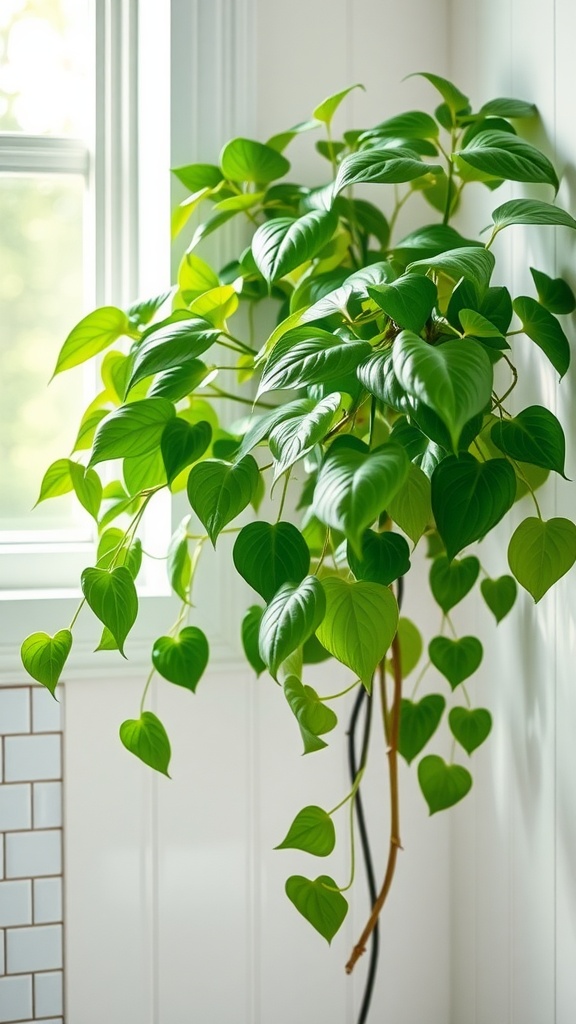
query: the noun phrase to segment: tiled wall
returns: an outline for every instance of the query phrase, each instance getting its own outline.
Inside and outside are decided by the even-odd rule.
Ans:
[[[43,1021],[47,1024],[63,1024],[62,815],[61,707],[43,687],[0,687],[0,1023]]]

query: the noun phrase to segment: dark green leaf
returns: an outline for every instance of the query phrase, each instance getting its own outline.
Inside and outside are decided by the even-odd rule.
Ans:
[[[348,187],[365,183],[398,183],[411,181],[424,175],[442,173],[441,165],[425,163],[415,158],[412,150],[381,147],[368,149],[345,156],[339,167],[334,186],[334,197]]]
[[[326,613],[323,621],[316,632],[321,643],[335,658],[355,672],[366,688],[370,691],[373,673],[391,644],[397,629],[398,619],[398,609],[395,598],[388,588],[376,583],[362,582],[349,583],[337,577],[326,577],[322,582],[326,597]]]
[[[459,114],[467,114],[470,110],[470,105],[468,97],[463,94],[455,85],[448,80],[438,75],[430,73],[413,73],[417,76],[426,78],[439,92],[448,108],[454,117]]]
[[[503,204],[493,211],[492,216],[495,228],[499,231],[508,226],[521,224],[526,225],[561,225],[576,229],[576,220],[566,212],[560,208],[540,200],[528,199],[514,199]]]
[[[406,451],[410,460],[430,478],[435,467],[448,453],[444,448],[429,439],[419,428],[415,422],[410,422],[404,417],[400,417],[395,423],[390,436],[392,440],[402,444]],[[428,486],[428,499],[429,521],[431,521],[431,514],[429,492]]]
[[[265,609],[257,605],[253,605],[248,609],[243,618],[241,626],[241,637],[243,649],[247,660],[258,676],[265,670],[266,666],[259,654],[258,638],[261,619]]]
[[[261,595],[266,602],[270,601],[284,583],[299,584],[309,572],[310,562],[310,553],[302,534],[292,523],[280,522],[273,524],[261,521],[248,524],[239,533],[233,548],[233,558],[236,569],[249,585]]]
[[[325,383],[339,378],[355,370],[358,365],[371,351],[370,343],[357,340],[344,342],[340,337],[317,328],[309,327],[299,327],[285,334],[275,346],[265,366],[259,386],[257,397],[268,391],[290,388],[296,388],[317,383]]]
[[[398,326],[414,332],[419,333],[428,319],[437,300],[437,289],[433,282],[427,277],[417,277],[411,274],[407,274],[398,278],[390,284],[384,284],[377,286],[369,286],[367,290],[370,296]]]
[[[126,720],[120,727],[120,739],[125,747],[147,765],[169,777],[168,770],[171,754],[169,739],[163,726],[159,719],[151,712],[144,711],[138,720]]]
[[[392,250],[394,257],[404,265],[413,261],[429,259],[442,253],[460,248],[482,247],[481,243],[465,238],[449,225],[435,224],[422,227],[411,232],[397,243]]]
[[[198,627],[188,626],[181,630],[176,637],[164,636],[155,641],[152,650],[152,662],[159,674],[172,683],[186,688],[194,692],[208,662],[209,656],[209,646],[205,634]]]
[[[498,523],[515,501],[516,479],[513,468],[506,459],[494,459],[481,463],[468,453],[461,453],[459,457],[450,456],[442,461],[434,471],[431,482],[432,494],[432,507],[437,527],[446,547],[449,560],[470,543],[483,537]]]
[[[97,431],[90,460],[89,467],[108,460],[130,456],[143,456],[158,447],[166,424],[175,417],[175,410],[172,403],[162,398],[151,398],[127,404],[112,412],[100,425]]]
[[[212,344],[219,333],[219,329],[203,318],[189,316],[185,319],[181,319],[166,323],[149,332],[136,353],[131,377],[127,388],[127,392],[137,383],[146,377],[192,363],[196,364],[197,357],[204,353]]]
[[[462,707],[453,707],[449,714],[449,723],[452,734],[469,755],[485,741],[491,731],[492,723],[492,717],[487,709],[469,709]]]
[[[562,278],[553,279],[544,273],[531,267],[530,269],[538,294],[539,303],[553,314],[571,314],[576,308],[576,298],[569,284]]]
[[[175,403],[187,396],[203,383],[211,371],[200,359],[195,359],[184,365],[177,366],[159,373],[155,378],[153,385],[148,392],[147,397],[163,397]]]
[[[325,596],[320,581],[314,576],[306,576],[303,581],[296,584],[284,583],[272,599],[261,620],[259,634],[259,653],[275,679],[280,666],[292,652],[296,650],[319,626],[324,616],[326,608]]]
[[[333,235],[338,223],[337,215],[329,211],[312,211],[295,220],[291,218],[276,218],[266,222],[256,229],[252,241],[252,250],[255,262],[264,279],[270,284],[278,280],[318,254]]]
[[[534,104],[513,98],[499,97],[485,103],[480,110],[480,114],[489,115],[506,118],[528,118],[536,115],[538,109]]]
[[[439,636],[431,639],[428,650],[430,659],[432,663],[448,680],[453,690],[478,669],[483,657],[483,650],[482,645],[476,637],[466,636],[456,640]]]
[[[331,818],[328,813],[318,806],[311,805],[302,809],[293,821],[285,838],[275,849],[298,849],[317,856],[327,856],[333,851],[335,844],[335,829]]]
[[[558,472],[564,477],[565,447],[565,438],[563,429],[557,418],[546,408],[539,406],[530,406],[511,419],[497,422],[491,429],[491,440],[505,454],[516,460],[528,463]]]
[[[539,182],[551,184],[557,192],[559,186],[559,182],[553,166],[544,154],[524,140],[507,132],[495,131],[481,132],[464,148],[455,154],[459,161],[463,160],[472,167],[488,175],[509,180],[525,182]]]
[[[347,547],[347,556],[349,565],[357,580],[378,583],[386,586],[405,574],[410,568],[409,548],[405,539],[398,534],[387,531],[379,534],[367,529],[361,539],[361,547],[362,553],[360,559],[349,543]]]
[[[224,178],[239,182],[255,182],[265,184],[286,174],[290,167],[289,161],[273,148],[259,142],[243,138],[236,138],[226,144],[220,155],[220,162]]]
[[[286,894],[295,907],[310,924],[330,943],[345,919],[348,909],[347,901],[337,889],[336,884],[330,876],[320,876],[313,881],[301,876],[291,876],[286,883]]]
[[[422,535],[431,524],[433,519],[432,513],[430,481],[426,475],[417,465],[411,464],[407,478],[392,500],[387,502],[387,511],[391,518],[416,545]]]
[[[171,291],[167,290],[159,294],[147,299],[138,301],[130,305],[127,311],[127,315],[131,323],[138,327],[143,327],[149,324],[156,313],[171,296]]]
[[[269,448],[275,460],[275,478],[282,474],[304,456],[310,452],[315,445],[322,441],[334,422],[335,415],[340,405],[342,395],[338,392],[333,392],[315,404],[311,411],[303,415],[286,417],[271,429],[269,437]]]
[[[411,405],[408,397],[395,376],[391,348],[384,351],[373,351],[361,362],[356,371],[358,379],[369,392],[391,408],[397,411],[410,411]]]
[[[506,616],[513,606],[515,602],[517,594],[517,589],[516,582],[513,577],[505,575],[495,579],[485,578],[480,585],[480,589],[483,597],[488,607],[494,615],[498,623]]]
[[[46,687],[53,696],[72,645],[72,635],[69,629],[64,629],[51,636],[44,632],[37,632],[27,637],[21,645],[21,658],[25,669],[31,677]]]
[[[180,471],[200,458],[205,452],[209,446],[212,438],[212,429],[209,423],[204,421],[191,425],[181,418],[177,417],[166,424],[161,437],[160,444],[163,463],[165,467],[168,483],[171,484]]]
[[[570,346],[568,340],[557,319],[546,309],[531,297],[517,297],[513,303],[514,311],[521,320],[524,333],[536,343],[546,355],[558,373],[561,378],[565,375],[570,363]]]
[[[508,560],[511,571],[517,580],[532,596],[537,604],[551,586],[568,572],[576,560],[576,526],[570,520],[558,517],[545,521],[532,517],[524,520],[516,529],[511,539],[508,550]]]
[[[394,116],[377,125],[375,129],[379,135],[399,138],[434,139],[439,135],[438,123],[427,113],[419,111],[407,111],[407,112]]]
[[[441,272],[457,282],[462,278],[476,285],[480,291],[484,291],[488,286],[495,264],[495,258],[489,250],[472,246],[462,246],[458,248],[442,252],[438,255],[415,261],[408,264],[407,271],[426,274],[430,271]]]
[[[214,546],[220,531],[241,512],[251,501],[255,493],[260,475],[257,462],[248,454],[238,463],[234,464],[214,459],[208,459],[192,467],[188,478],[187,491],[190,503],[206,530]]]
[[[92,611],[111,632],[122,655],[125,640],[136,619],[138,611],[138,600],[132,575],[126,566],[119,566],[110,571],[97,568],[87,568],[82,572],[81,583],[83,594]]]
[[[479,560],[472,555],[461,560],[453,559],[451,563],[446,555],[440,555],[433,561],[430,573],[430,587],[435,600],[442,610],[446,614],[466,596],[474,585],[479,575],[480,565]]]
[[[398,745],[398,752],[404,757],[408,764],[421,752],[437,729],[445,708],[445,699],[439,694],[428,694],[418,702],[402,699],[401,704],[400,729]]]
[[[471,788],[472,784],[472,777],[466,769],[457,765],[447,765],[442,758],[435,755],[428,755],[422,759],[418,766],[418,777],[420,786],[429,808],[430,814],[449,808],[465,797]]]
[[[82,363],[105,349],[120,337],[128,332],[130,327],[127,315],[121,310],[112,306],[106,306],[93,311],[81,320],[73,329],[66,339],[58,356],[54,375]]]
[[[464,308],[459,311],[459,318],[462,328],[464,336],[474,338],[481,341],[485,345],[490,348],[497,350],[502,350],[509,349],[510,346],[496,326],[479,313],[474,310]]]

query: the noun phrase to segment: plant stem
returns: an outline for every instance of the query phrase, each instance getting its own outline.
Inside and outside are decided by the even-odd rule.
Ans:
[[[350,692],[357,687],[362,682],[359,680],[357,680],[345,689],[335,694],[324,696],[318,696],[318,701],[325,702],[337,699],[345,695]]]
[[[214,385],[209,385],[213,392],[210,397],[215,398],[222,398],[242,403],[252,407],[256,405],[263,408],[272,409],[277,408],[273,404],[246,398],[223,390]],[[200,393],[194,393],[189,397],[205,397]]]
[[[359,786],[365,769],[365,766],[360,768],[357,774],[352,787],[349,793],[335,807],[328,811],[328,815],[331,816],[345,804],[354,797]]]
[[[388,858],[383,885],[374,905],[369,919],[346,965],[346,973],[351,973],[357,961],[365,951],[367,942],[375,927],[391,886],[395,872],[398,850],[401,849],[400,832],[398,771],[398,744],[402,690],[402,676],[399,639],[396,633],[391,649],[394,683],[394,693],[390,716],[390,743],[388,751],[390,796],[390,841]]]

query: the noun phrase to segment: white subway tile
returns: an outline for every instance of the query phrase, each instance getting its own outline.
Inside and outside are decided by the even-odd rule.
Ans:
[[[58,782],[34,783],[33,790],[33,813],[34,829],[60,827],[62,823],[62,784]]]
[[[30,975],[23,975],[18,977],[7,977],[0,978],[0,1022],[24,1021],[32,1017],[32,979]]]
[[[5,746],[5,781],[30,781],[61,778],[61,739],[59,735],[31,735],[33,736],[7,737],[4,742]]]
[[[42,878],[33,880],[34,908],[34,924],[63,921],[62,909],[62,878]]]
[[[56,830],[46,831],[13,833],[9,833],[5,836],[6,856],[6,878],[26,878],[47,875],[56,875],[61,873],[61,830]]]
[[[18,973],[30,971],[45,971],[62,967],[62,925],[47,925],[8,929],[6,933],[6,965],[8,973]]]
[[[30,691],[28,687],[16,688],[10,688],[0,687],[0,734],[26,733],[30,731]]]
[[[4,931],[0,929],[0,976],[4,975],[5,971],[5,948]]]
[[[29,785],[0,785],[0,831],[6,831],[26,829],[31,827],[31,794]]]
[[[60,701],[61,691],[59,693],[59,700],[55,699],[46,688],[40,686],[32,690],[32,728],[34,733],[43,732],[57,732],[62,730],[62,710]]]
[[[62,1013],[63,1007],[62,980],[62,972],[58,971],[42,974],[36,974],[34,978],[35,1002],[35,1017],[41,1017]]]
[[[32,920],[31,880],[23,880],[21,881],[7,881],[0,883],[0,927],[31,924]]]

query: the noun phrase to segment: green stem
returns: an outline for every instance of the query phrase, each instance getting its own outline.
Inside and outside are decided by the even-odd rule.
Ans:
[[[68,628],[71,632],[77,620],[79,615],[82,608],[86,603],[86,599],[84,597],[80,602],[74,613],[71,621]]]
[[[273,409],[277,407],[272,404],[256,400],[248,399],[242,396],[236,395],[219,388],[215,385],[211,384],[209,386],[214,393],[211,397],[227,399],[233,401],[245,404],[251,407],[258,406],[268,409]],[[203,397],[201,393],[194,393],[189,397]]]
[[[431,661],[429,660],[424,666],[418,676],[414,685],[411,695],[411,700],[413,701],[416,695],[423,678],[428,670],[431,666]]]
[[[147,678],[142,695],[140,706],[140,718],[144,711],[144,706],[147,694],[153,677],[157,669],[152,668]]]
[[[281,521],[283,511],[288,489],[290,477],[290,470],[288,470],[285,476],[283,487],[277,519],[277,523]]]
[[[349,793],[333,808],[327,812],[330,817],[349,801],[353,799],[359,786],[366,767],[362,766],[358,771],[351,789]]]
[[[222,331],[220,336],[223,336],[244,350],[245,354],[255,355],[258,354],[258,350],[248,345],[240,339],[226,331]]]
[[[361,681],[357,680],[345,689],[335,694],[324,696],[319,696],[318,699],[323,702],[325,702],[337,699],[347,694],[353,690],[360,685]]]

